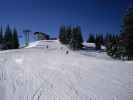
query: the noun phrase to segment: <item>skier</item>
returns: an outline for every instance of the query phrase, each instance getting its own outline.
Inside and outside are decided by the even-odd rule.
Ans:
[[[48,45],[46,47],[48,50]]]
[[[70,52],[67,50],[66,53],[67,54]]]

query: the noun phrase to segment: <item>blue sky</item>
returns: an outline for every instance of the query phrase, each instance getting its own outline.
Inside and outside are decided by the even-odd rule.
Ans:
[[[133,1],[131,0],[1,0],[0,5],[0,23],[4,26],[7,24],[17,28],[20,34],[22,34],[23,29],[29,29],[33,32],[38,31],[45,32],[53,36],[57,36],[59,31],[59,27],[63,24],[68,25],[80,25],[82,29],[83,35],[85,39],[87,38],[89,33],[97,33],[95,32],[104,33],[108,32],[115,33],[119,33],[120,29],[120,25],[122,24],[122,16],[124,15],[125,11],[128,6],[130,1]]]

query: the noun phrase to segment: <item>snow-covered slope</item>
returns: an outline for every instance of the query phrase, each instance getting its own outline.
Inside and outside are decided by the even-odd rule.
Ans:
[[[27,48],[0,53],[0,100],[133,100],[133,62],[128,62],[116,61],[109,59],[102,59],[104,57],[108,56],[102,53],[100,54],[103,55],[102,57],[93,56],[89,56],[89,51],[84,55],[82,51],[78,52],[74,52],[69,50],[64,46],[57,41],[39,41],[36,45],[32,44],[29,48]],[[97,55],[101,53],[96,53],[91,51],[91,53]],[[65,51],[69,51],[68,55]]]

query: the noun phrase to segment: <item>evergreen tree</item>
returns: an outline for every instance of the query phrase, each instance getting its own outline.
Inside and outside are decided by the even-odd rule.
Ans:
[[[83,47],[82,42],[83,44],[83,39],[81,30],[80,26],[78,26],[76,27],[77,31],[77,40],[79,49],[81,49]]]
[[[71,49],[76,50],[78,50],[82,48],[82,43],[83,41],[81,29],[78,25],[77,27],[74,27],[72,32],[71,39],[70,43],[69,44]]]
[[[12,31],[9,26],[9,24],[6,28],[4,36],[4,43],[7,45],[8,49],[12,49],[13,47],[12,32]]]
[[[90,34],[88,39],[87,42],[90,43],[95,43],[95,36],[92,34]]]
[[[69,44],[71,39],[72,31],[72,30],[71,26],[67,26],[69,27],[66,27],[65,36],[66,40],[65,44]]]
[[[100,50],[101,48],[102,42],[101,44],[101,39],[100,35],[96,34],[96,38],[95,42],[96,50]]]
[[[133,59],[133,7],[130,7],[127,11],[126,15],[125,13],[122,29],[122,32],[120,38],[120,48],[122,55],[123,56],[128,58],[126,59]]]
[[[17,30],[14,28],[13,33],[12,40],[13,38],[13,47],[14,49],[18,49],[19,47],[19,42]]]
[[[63,26],[60,28],[59,37],[59,39],[62,44],[69,45],[70,48],[74,50],[77,50],[82,48],[82,44],[83,40],[81,30],[82,29],[78,26],[73,28],[70,26],[67,27]]]
[[[0,44],[3,43],[3,32],[2,27],[1,25],[0,32]]]
[[[70,44],[69,42],[70,49],[75,50],[77,49],[77,46],[78,44],[75,38],[76,34],[74,33],[76,32],[75,29],[73,29],[71,37]]]
[[[105,44],[107,53],[110,57],[112,54],[112,34],[108,33],[107,32],[105,39]]]
[[[112,39],[112,34],[111,33],[107,33],[104,39],[104,44],[106,45],[108,42],[109,41]]]
[[[64,25],[60,27],[59,36],[59,40],[62,44],[66,44],[66,29]]]
[[[104,39],[103,34],[100,34],[99,37],[100,37],[100,41],[101,45],[104,45]]]
[[[106,43],[105,47],[106,45],[106,50],[108,55],[114,58],[120,58],[119,45],[119,36],[118,35],[108,34],[106,36]]]

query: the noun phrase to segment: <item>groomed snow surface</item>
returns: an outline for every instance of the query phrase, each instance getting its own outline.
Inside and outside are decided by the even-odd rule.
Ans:
[[[25,48],[18,50],[5,51],[0,53],[0,100],[133,100],[133,61],[128,61],[122,62],[124,61],[113,60],[107,56],[105,52],[98,52],[91,50],[83,50],[74,52],[70,50],[66,47],[62,45],[57,41],[40,41],[33,43],[27,48]],[[65,51],[69,51],[68,55]]]

